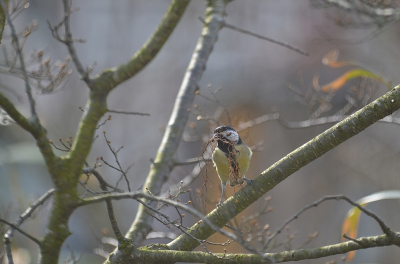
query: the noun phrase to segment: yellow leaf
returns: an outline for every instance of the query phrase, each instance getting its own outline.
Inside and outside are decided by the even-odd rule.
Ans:
[[[357,238],[357,234],[360,216],[362,211],[356,207],[352,207],[348,212],[342,226],[342,234],[346,234],[349,237],[355,239]],[[391,190],[389,191],[385,191],[374,193],[362,198],[356,202],[363,207],[372,202],[388,199],[400,199],[400,191],[396,190]],[[355,251],[348,252],[347,261],[351,262],[355,255]],[[342,237],[342,241],[346,240]]]
[[[359,68],[355,68],[357,69],[350,70],[345,73],[341,76],[335,80],[321,87],[321,91],[326,92],[334,92],[338,90],[348,81],[355,78],[360,77],[366,77],[378,80],[388,86],[390,86],[390,84],[386,83],[381,76],[379,76],[367,70]]]

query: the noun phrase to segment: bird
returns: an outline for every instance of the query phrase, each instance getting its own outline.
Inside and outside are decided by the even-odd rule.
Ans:
[[[230,126],[219,126],[214,131],[214,135],[212,139],[218,143],[212,154],[212,159],[214,166],[221,181],[222,189],[220,200],[217,206],[222,205],[223,195],[229,180],[232,187],[238,184],[243,184],[245,179],[248,185],[253,185],[253,181],[245,178],[245,174],[247,173],[249,167],[252,154],[251,150],[242,140],[235,129]]]

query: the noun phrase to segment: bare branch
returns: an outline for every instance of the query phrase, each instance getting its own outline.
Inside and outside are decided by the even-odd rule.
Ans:
[[[37,200],[30,206],[26,209],[24,213],[20,215],[16,221],[14,223],[15,226],[20,226],[24,221],[28,219],[37,208],[45,203],[53,194],[55,190],[56,189],[50,189]],[[4,236],[5,239],[11,239],[11,238],[13,235],[13,230],[12,228],[8,230]]]
[[[224,22],[224,27],[237,31],[241,33],[253,36],[279,45],[287,48],[294,51],[299,53],[303,55],[309,56],[309,53],[303,50],[288,43],[284,42],[268,37],[260,35],[251,31],[242,29]],[[199,16],[200,22],[201,20],[204,24],[204,19],[200,17]]]
[[[237,236],[230,232],[224,230],[218,227],[213,223],[206,218],[199,212],[191,207],[188,206],[176,201],[159,197],[158,197],[140,192],[132,192],[128,193],[120,193],[106,194],[100,195],[93,197],[80,199],[79,206],[83,206],[104,201],[110,200],[133,199],[146,198],[144,199],[160,202],[186,211],[196,217],[201,219],[215,231],[217,231],[224,235],[233,240],[237,240]]]
[[[24,213],[20,215],[16,221],[14,223],[15,226],[19,226],[32,215],[33,212],[40,206],[44,204],[44,202],[52,196],[55,190],[56,189],[51,189],[48,191],[37,200],[29,207],[26,209]],[[11,228],[5,233],[4,238],[4,246],[7,252],[7,256],[8,260],[9,263],[12,264],[13,262],[11,251],[11,240],[13,236],[14,230],[15,229]]]
[[[95,169],[92,167],[87,167],[83,169],[83,172],[86,174],[90,174],[90,173],[94,175],[101,185],[103,184],[105,186],[112,189],[112,191],[123,192],[125,191],[121,189],[120,189],[115,186],[113,186],[104,180],[103,176]]]
[[[315,207],[324,202],[330,200],[344,200],[354,206],[361,210],[364,213],[373,218],[377,221],[380,226],[382,230],[388,237],[392,237],[395,236],[395,232],[391,231],[389,227],[376,215],[362,206],[343,195],[335,195],[331,196],[326,196],[311,204],[306,206],[297,213],[292,217],[285,221],[279,229],[272,235],[268,237],[268,240],[265,246],[266,248],[270,242],[279,234],[280,234],[287,225],[298,218],[302,213],[310,209]]]
[[[68,50],[77,70],[81,76],[81,77],[90,87],[90,79],[88,75],[89,71],[84,68],[80,61],[75,49],[72,35],[70,27],[70,21],[71,7],[70,5],[71,1],[69,0],[63,0],[64,12],[64,20],[65,34],[65,38],[64,42],[68,49]]]
[[[265,122],[274,120],[278,120],[280,117],[278,113],[273,113],[275,114],[267,114],[251,120],[243,123],[240,123],[236,129],[237,131],[241,131],[252,127],[256,125],[261,124]]]
[[[150,115],[149,113],[133,112],[128,111],[116,110],[107,109],[107,112],[114,113],[122,114],[133,115],[147,116],[151,116]]]
[[[221,0],[215,1],[208,1],[206,13],[206,22],[203,28],[202,34],[198,42],[187,70],[184,77],[178,94],[175,103],[173,111],[155,160],[151,167],[151,169],[145,183],[144,188],[149,190],[153,193],[159,193],[163,184],[168,178],[168,176],[174,164],[174,156],[182,135],[189,114],[188,110],[192,105],[199,82],[205,69],[208,58],[212,51],[214,44],[216,43],[219,31],[221,29],[225,12],[225,3]],[[129,231],[127,237],[133,239],[135,245],[139,245],[146,237],[151,230],[152,217],[144,212],[144,207],[140,204],[136,218]]]
[[[319,135],[307,143],[295,150],[263,172],[254,180],[253,186],[245,186],[238,192],[224,202],[222,206],[208,214],[205,218],[209,219],[219,227],[223,226],[230,220],[281,182],[298,170],[348,139],[354,136],[374,123],[400,108],[400,86],[397,86],[389,92],[350,116]],[[167,245],[173,250],[193,250],[197,245],[196,241],[191,241],[186,235],[182,235]],[[200,239],[206,239],[215,232],[211,229],[209,229],[202,223],[197,223],[194,228],[188,230],[191,234]],[[226,214],[228,208],[230,213]]]
[[[146,65],[152,61],[161,49],[173,31],[183,14],[190,0],[173,0],[157,28],[139,51],[137,51],[129,61],[117,67],[107,69],[92,79],[94,86],[107,86],[109,91],[118,85],[134,76],[142,70]]]
[[[21,69],[23,77],[25,84],[26,94],[27,92],[32,117],[35,122],[39,122],[35,106],[35,102],[32,95],[32,90],[30,86],[29,79],[28,75],[26,70],[25,63],[21,48],[19,43],[19,39],[17,35],[16,30],[11,19],[10,15],[8,11],[8,8],[4,0],[0,0],[0,3],[4,11],[8,25],[10,26],[12,38],[14,43],[14,47],[16,51],[21,65]]]
[[[109,219],[114,233],[119,243],[123,243],[127,241],[127,240],[121,232],[114,214],[113,206],[111,200],[105,200]],[[84,169],[89,173],[93,173],[96,177],[100,184],[100,188],[105,192],[109,191],[108,190],[107,187],[110,186],[104,179],[99,172],[94,169],[95,168],[88,167]]]
[[[185,160],[181,161],[177,161],[173,164],[176,166],[180,166],[189,165],[197,164],[201,162],[210,162],[211,160],[211,158],[204,159],[197,157],[196,158],[192,158]]]
[[[154,232],[151,232],[147,235],[146,240],[151,239],[155,239],[166,238],[171,239],[171,240],[176,238],[178,236],[174,233],[170,232],[158,232],[152,231]]]
[[[272,263],[263,257],[267,257],[277,263],[288,262],[310,259],[314,259],[347,253],[354,250],[395,245],[399,245],[400,241],[400,233],[396,233],[396,237],[393,239],[385,235],[378,236],[364,237],[354,241],[345,242],[317,248],[286,251],[275,253],[267,253],[262,256],[254,254],[237,254],[215,253],[214,256],[204,252],[193,251],[159,250],[149,250],[146,248],[140,248],[133,254],[131,259],[142,259],[153,263],[164,262],[211,263],[220,264],[227,263],[239,264],[248,263],[261,264]]]
[[[310,127],[315,126],[332,123],[337,123],[349,117],[348,115],[335,115],[331,116],[323,117],[301,121],[288,121],[277,114],[279,118],[276,119],[283,125],[288,128],[295,129],[302,128],[306,128]],[[400,118],[395,117],[391,116],[387,116],[377,121],[378,122],[400,125]]]
[[[69,250],[70,254],[70,256],[68,256],[68,257],[64,262],[64,264],[74,264],[78,263],[81,259],[83,255],[83,252],[80,253],[78,257],[76,257],[74,252],[73,251],[70,247],[69,244],[66,244],[66,248]]]
[[[50,144],[46,136],[46,130],[41,126],[39,122],[33,122],[24,117],[15,107],[11,101],[0,92],[0,105],[15,122],[19,124],[22,128],[31,133],[36,140],[38,146],[46,162],[46,164],[50,170],[50,172],[55,172],[53,171],[55,162],[57,158],[52,151]]]
[[[120,146],[122,147],[116,151],[111,147],[111,143],[110,142],[107,138],[106,136],[106,132],[104,131],[103,130],[103,134],[107,145],[114,156],[115,158],[115,160],[118,166],[118,168],[116,168],[105,162],[103,158],[100,159],[103,161],[109,166],[121,172],[123,177],[124,177],[127,184],[127,185],[129,192],[131,192],[130,183],[128,179],[125,171],[123,170],[121,165],[118,159],[118,151],[124,146]],[[127,169],[129,170],[129,169],[131,166]],[[118,182],[117,185],[118,187]]]
[[[1,222],[9,226],[13,229],[17,230],[19,232],[23,235],[30,239],[38,245],[40,246],[41,244],[41,242],[36,238],[30,235],[18,227],[18,226],[11,223],[7,221],[0,218],[0,222]]]

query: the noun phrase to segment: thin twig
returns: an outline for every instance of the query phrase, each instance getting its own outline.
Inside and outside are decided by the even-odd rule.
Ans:
[[[123,177],[125,178],[129,192],[131,192],[130,183],[126,174],[126,173],[130,168],[132,165],[128,167],[127,171],[126,172],[123,170],[121,165],[118,159],[118,151],[124,146],[120,146],[122,147],[116,151],[111,147],[111,144],[109,140],[107,139],[105,130],[104,132],[103,130],[103,134],[107,145],[114,156],[119,169],[112,166],[104,161],[105,160],[101,158],[106,164],[107,165],[121,172]]]
[[[7,225],[16,230],[25,236],[30,239],[38,245],[40,246],[41,244],[41,242],[36,238],[30,235],[18,227],[18,226],[11,223],[7,221],[0,218],[0,222],[1,222]]]
[[[309,56],[309,53],[299,48],[285,42],[274,39],[269,37],[263,36],[253,32],[246,30],[242,29],[224,22],[223,26],[230,29],[249,35],[277,44],[281,46],[283,46],[289,49],[299,53],[303,55]],[[204,19],[201,17],[197,18],[202,22],[205,23]]]
[[[215,245],[222,245],[219,243],[215,243],[204,240],[199,239],[190,234],[186,231],[188,228],[183,226],[182,223],[182,215],[181,218],[181,222],[179,223],[170,220],[169,216],[166,215],[162,213],[157,209],[156,209],[145,203],[139,199],[135,199],[139,202],[144,206],[155,213],[155,214],[153,214],[150,212],[144,211],[149,215],[164,225],[168,228],[172,227],[171,226],[171,225],[176,227],[177,228],[183,233],[187,235],[198,242],[204,249],[207,253],[217,258],[221,258],[213,253],[206,247],[205,243]],[[164,220],[160,218],[155,215],[156,214],[162,216],[165,220]],[[180,214],[179,210],[175,206],[175,208],[178,212]]]
[[[70,247],[69,244],[66,244],[66,248],[69,250],[70,254],[70,255],[64,263],[67,264],[71,263],[74,264],[78,263],[81,259],[83,255],[83,252],[80,253],[78,257],[76,257],[74,252],[73,251]]]
[[[55,189],[51,189],[48,191],[37,200],[29,207],[25,210],[23,214],[22,213],[14,223],[14,225],[18,227],[19,226],[30,217],[35,210],[40,206],[44,204],[46,200],[50,198],[54,193]],[[11,239],[13,236],[14,228],[12,227],[5,233],[4,238],[5,249],[9,248],[11,251]]]
[[[350,237],[345,234],[342,235],[342,236],[347,239],[356,243],[360,245],[362,245],[362,243],[356,239]]]
[[[347,197],[343,195],[335,195],[331,196],[326,196],[311,204],[306,206],[297,213],[292,217],[285,221],[282,225],[274,234],[269,237],[265,247],[267,247],[270,242],[279,234],[280,234],[285,227],[290,223],[295,220],[304,212],[310,209],[315,207],[324,202],[330,200],[344,200],[352,205],[356,207],[364,213],[377,221],[381,228],[384,233],[389,237],[391,237],[395,235],[395,233],[376,215],[370,211],[366,209],[357,203],[352,201],[352,200]]]
[[[88,192],[94,195],[98,194],[99,193],[92,190],[88,187],[87,186],[85,183],[79,180],[79,184]],[[85,196],[86,193],[82,195],[83,196]]]
[[[125,111],[119,110],[115,110],[107,109],[107,112],[114,113],[122,114],[133,115],[147,116],[151,116],[150,115],[149,113],[135,112]]]
[[[206,222],[212,229],[221,233],[234,240],[236,240],[236,235],[224,230],[219,228],[213,223],[207,219],[200,213],[196,210],[190,207],[179,202],[168,199],[147,194],[140,192],[131,192],[127,193],[121,193],[105,194],[93,197],[81,199],[79,206],[82,206],[90,204],[96,203],[107,200],[133,199],[145,198],[145,199],[163,203],[167,204],[176,208],[182,209]],[[141,204],[146,206],[147,208],[155,210],[144,202],[141,202]]]
[[[119,243],[122,243],[127,241],[127,240],[121,232],[117,222],[115,216],[112,203],[111,200],[105,200],[109,219],[114,233]],[[110,186],[104,179],[100,173],[92,167],[88,167],[84,169],[85,173],[92,173],[96,177],[100,184],[100,188],[105,192],[109,191],[108,190],[107,187]],[[111,186],[111,188],[113,188],[118,189],[115,187]]]
[[[26,93],[27,93],[30,106],[31,114],[35,121],[37,123],[38,119],[35,106],[35,102],[32,95],[32,90],[29,82],[29,78],[26,70],[25,63],[21,48],[19,43],[19,39],[17,35],[16,30],[12,22],[12,20],[8,11],[8,7],[5,3],[4,0],[0,0],[0,3],[6,16],[6,19],[9,26],[10,26],[12,38],[14,42],[14,47],[17,53],[21,65],[21,69],[23,77],[25,84]]]
[[[305,128],[326,124],[333,123],[337,123],[349,117],[348,115],[336,115],[324,117],[302,121],[288,121],[278,115],[278,116],[277,120],[283,125],[288,128],[294,129]],[[377,121],[377,122],[388,123],[398,125],[400,125],[400,118],[391,116],[387,116],[383,118]]]
[[[14,223],[15,226],[19,226],[32,215],[32,214],[39,206],[44,204],[44,202],[52,196],[55,190],[56,189],[50,189],[29,207],[25,210],[25,212],[18,217],[18,218]],[[10,264],[14,264],[13,260],[11,248],[11,239],[13,236],[14,230],[12,227],[5,233],[4,238],[4,246],[6,250],[8,262]]]
[[[201,162],[210,162],[211,160],[211,158],[201,159],[198,157],[194,158],[192,158],[181,161],[177,161],[173,164],[176,166],[190,165],[197,164]]]
[[[183,210],[199,218],[207,224],[211,229],[224,235],[231,240],[239,242],[243,247],[249,251],[260,255],[267,259],[272,263],[275,263],[275,261],[263,253],[256,250],[252,247],[245,241],[233,233],[227,231],[218,227],[213,222],[206,218],[199,212],[191,207],[176,201],[155,196],[150,194],[146,194],[141,192],[132,192],[128,193],[120,193],[106,194],[88,198],[81,199],[79,206],[82,206],[108,200],[134,199],[141,203],[144,207],[163,215],[164,219],[169,219],[169,217],[155,209],[145,202],[138,198],[143,198],[147,200],[150,200],[163,203]],[[203,240],[197,238],[183,229],[179,229],[185,234],[190,237],[194,239],[198,242]],[[150,217],[155,217],[153,213]],[[174,225],[179,228],[181,226]],[[144,212],[148,213],[145,209]]]
[[[110,188],[114,191],[120,192],[121,193],[125,191],[121,189],[120,189],[117,187],[112,185],[105,181],[101,174],[96,170],[94,168],[91,172],[97,179],[100,183],[105,185],[106,186]]]
[[[73,62],[82,79],[90,86],[89,83],[90,85],[89,71],[85,70],[85,69],[80,61],[74,46],[74,43],[70,27],[70,17],[71,11],[70,0],[63,0],[64,12],[64,18],[63,23],[64,21],[65,34],[65,38],[64,42],[67,47]]]

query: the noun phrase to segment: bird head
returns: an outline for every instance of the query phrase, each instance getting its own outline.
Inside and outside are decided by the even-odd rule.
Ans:
[[[217,127],[214,131],[214,135],[213,137],[219,144],[222,143],[226,143],[231,145],[235,145],[239,143],[241,140],[238,134],[235,129],[234,129],[230,126],[219,126],[221,127]]]

